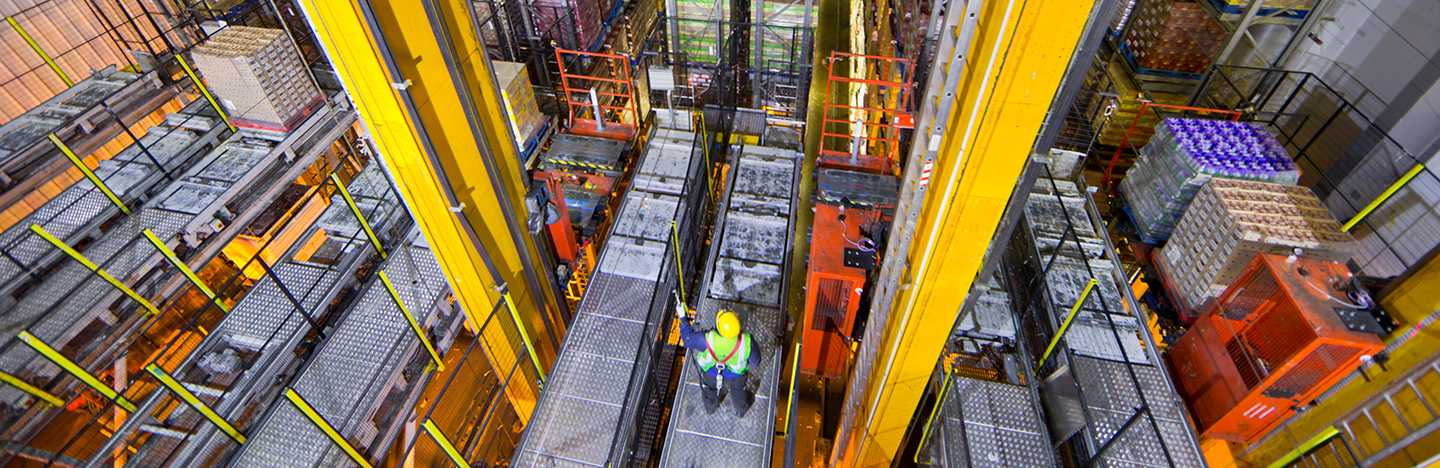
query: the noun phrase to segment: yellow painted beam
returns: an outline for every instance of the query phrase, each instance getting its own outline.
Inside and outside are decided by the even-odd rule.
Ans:
[[[57,407],[64,406],[64,400],[52,394],[30,384],[10,374],[4,372],[0,372],[0,381],[10,385],[44,401],[52,406]]]
[[[18,334],[19,339],[40,354],[62,368],[81,381],[107,398],[114,401],[123,408],[131,412],[136,411],[136,406],[131,402],[94,376],[28,331],[23,331]]]
[[[67,86],[74,86],[74,82],[59,67],[52,59],[39,45],[18,23],[12,15],[5,19],[12,27],[26,42],[46,63],[61,79]]]
[[[493,326],[484,328],[482,350],[494,369],[510,368],[520,359],[532,359],[538,379],[523,379],[506,388],[506,395],[523,419],[528,419],[537,398],[546,361],[537,358],[554,357],[556,350],[545,340],[540,348],[526,345],[530,330],[544,330],[543,313],[558,323],[558,308],[543,291],[533,290],[526,280],[522,249],[535,259],[541,254],[531,242],[514,242],[502,206],[523,215],[525,186],[509,128],[483,56],[483,47],[474,36],[470,5],[462,0],[397,1],[393,0],[301,0],[300,5],[363,119],[370,138],[433,251],[474,331],[484,322],[484,314],[511,293],[518,323],[513,327]],[[492,177],[478,154],[492,153],[498,178]],[[438,31],[432,27],[430,12],[446,27]],[[502,201],[495,188],[504,187],[512,197]],[[488,253],[497,273],[493,275],[482,251]],[[539,274],[540,282],[552,281],[549,274]],[[454,49],[437,37],[454,41]]]
[[[335,172],[333,172],[328,176],[336,186],[343,199],[365,232],[369,241],[383,259],[388,257],[380,241],[357,204],[348,192],[348,189]]]
[[[372,464],[350,444],[348,440],[344,437],[300,395],[292,389],[286,388],[284,395],[301,413],[309,419],[334,443],[345,452],[352,461],[363,468],[374,468]]]
[[[1094,0],[987,0],[977,16],[977,26],[957,88],[939,98],[955,102],[948,115],[936,115],[936,123],[945,125],[944,137],[924,143],[937,150],[930,184],[921,201],[918,225],[908,251],[902,252],[908,271],[890,310],[863,395],[847,395],[847,400],[861,398],[852,428],[843,428],[845,439],[836,441],[834,466],[889,466],[898,453],[960,307],[978,272],[1012,190],[1030,156],[1034,142],[1091,11]]]
[[[443,372],[445,368],[443,361],[430,341],[421,326],[410,312],[391,282],[382,270],[378,276],[405,318],[418,339],[431,357],[438,372]]]
[[[152,232],[148,228],[142,233],[152,244],[156,249],[160,251],[171,264],[181,271],[181,272],[197,289],[214,302],[216,306],[226,313],[230,312],[229,307],[211,290],[204,283],[184,262],[180,260],[170,248]]]
[[[118,208],[127,215],[131,213],[130,209],[111,190],[103,181],[99,179],[89,167],[62,141],[53,133],[47,136],[50,141],[62,152],[83,175],[89,181],[99,190]]]
[[[149,301],[132,289],[99,267],[80,253],[46,231],[38,225],[32,225],[31,230],[81,264],[134,300],[147,310],[149,314],[159,314],[159,309]]]
[[[160,381],[162,385],[178,396],[181,400],[200,413],[208,420],[219,428],[239,444],[244,444],[247,439],[232,425],[216,413],[193,393],[156,364],[152,363],[146,366],[145,370]]]
[[[458,468],[471,468],[463,456],[454,446],[451,442],[436,426],[433,422],[433,420],[427,419],[423,425],[424,429],[432,438],[443,449],[446,454]]]

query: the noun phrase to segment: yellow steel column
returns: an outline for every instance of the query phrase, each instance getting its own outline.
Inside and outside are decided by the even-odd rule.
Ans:
[[[944,125],[943,137],[915,142],[936,153],[930,186],[924,194],[914,236],[903,261],[907,267],[868,375],[855,375],[868,381],[863,395],[847,395],[847,407],[851,399],[861,398],[852,426],[842,429],[843,440],[836,440],[834,466],[889,466],[898,453],[965,296],[974,281],[1013,188],[1023,168],[1093,6],[1093,0],[984,0],[970,45],[956,89],[943,91],[939,99],[954,100],[948,115],[936,115],[935,125]],[[947,67],[961,66],[952,56]]]
[[[468,317],[472,330],[484,322],[485,315],[508,291],[523,323],[503,324],[498,320],[484,329],[482,349],[495,369],[511,368],[517,359],[531,360],[523,335],[528,330],[541,360],[536,370],[546,368],[556,352],[551,341],[543,340],[546,317],[558,323],[558,307],[546,293],[550,274],[527,275],[525,258],[539,258],[535,246],[512,232],[507,209],[523,223],[525,184],[504,114],[472,25],[468,4],[462,0],[301,0],[301,6],[357,108],[381,157],[430,245]],[[538,375],[507,387],[507,395],[523,419],[528,417],[538,396]],[[481,154],[492,154],[493,161],[484,160]]]

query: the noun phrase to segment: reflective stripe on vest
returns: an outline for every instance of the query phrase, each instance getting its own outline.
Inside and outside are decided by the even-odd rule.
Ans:
[[[697,363],[704,371],[708,372],[716,366],[717,361],[729,356],[724,362],[725,369],[736,374],[742,374],[748,370],[748,359],[750,352],[750,344],[751,340],[748,334],[743,334],[737,339],[729,339],[725,338],[714,331],[706,332],[707,349],[697,352]],[[740,348],[736,350],[738,344]]]

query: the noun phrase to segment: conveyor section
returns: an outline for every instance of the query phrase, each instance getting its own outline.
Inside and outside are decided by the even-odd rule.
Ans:
[[[1057,466],[1045,427],[1026,387],[997,382],[961,377],[954,377],[935,425],[932,440],[938,442],[939,466],[982,468],[1038,467]]]
[[[13,187],[36,175],[43,175],[47,166],[55,159],[64,160],[64,156],[54,149],[46,136],[54,134],[73,145],[74,140],[94,131],[94,127],[114,121],[105,108],[105,104],[118,113],[147,108],[148,102],[161,94],[161,83],[156,74],[140,74],[118,71],[113,65],[95,73],[0,127],[0,185],[6,193]]]
[[[5,253],[4,259],[0,259],[0,305],[7,307],[13,303],[8,293],[30,276],[27,272],[43,271],[52,261],[64,257],[60,251],[29,229],[33,225],[39,225],[52,235],[73,245],[119,211],[107,197],[87,180],[82,179],[0,234],[0,247]],[[217,124],[219,118],[200,115],[203,101],[196,101],[180,112],[172,115],[177,123],[183,122],[184,127],[167,125],[152,127],[139,140],[110,159],[101,161],[93,172],[123,201],[127,202],[148,194],[155,185],[167,181],[165,173],[179,174],[184,172],[197,154],[214,147],[225,126]],[[159,161],[164,168],[157,167],[153,161]]]
[[[682,226],[695,220],[684,219],[685,203],[672,195],[670,181],[687,181],[683,194],[705,189],[695,182],[701,158],[695,144],[696,134],[662,129],[656,131],[639,162],[633,182],[614,218],[614,227],[606,242],[542,394],[513,458],[514,467],[603,466],[624,450],[625,441],[633,435],[626,422],[634,420],[640,408],[640,388],[651,365],[649,350],[659,335],[657,325],[671,309],[675,259],[668,249],[672,220]]]
[[[1041,178],[1033,188],[1026,207],[1024,249],[1028,249],[1032,268],[1044,275],[1042,310],[1049,316],[1036,318],[1055,331],[1076,302],[1093,274],[1099,282],[1084,303],[1058,351],[1040,371],[1047,373],[1046,400],[1052,417],[1064,431],[1081,431],[1078,449],[1085,460],[1112,439],[1136,410],[1148,404],[1150,417],[1143,415],[1097,459],[1097,467],[1171,467],[1186,467],[1204,467],[1195,434],[1186,420],[1184,407],[1163,369],[1153,346],[1143,323],[1129,311],[1139,310],[1119,288],[1124,283],[1107,236],[1094,228],[1101,225],[1083,187],[1071,182]],[[1058,440],[1069,439],[1072,433],[1055,434]]]
[[[171,374],[192,388],[213,389],[205,402],[239,429],[246,432],[264,415],[257,410],[273,404],[283,381],[279,376],[290,374],[303,358],[294,352],[313,328],[286,294],[286,290],[300,302],[312,320],[322,320],[332,302],[343,289],[355,281],[356,270],[375,254],[349,207],[342,201],[332,203],[300,238],[325,237],[313,253],[300,257],[301,242],[281,257],[286,259],[272,267],[281,285],[266,277],[261,279]],[[140,448],[127,466],[143,467],[170,464],[177,466],[212,466],[221,465],[235,445],[230,438],[189,411],[160,413],[169,395],[159,391],[146,400],[118,434],[138,429],[154,434]],[[396,238],[409,230],[407,217],[377,164],[370,164],[347,188],[380,238]]]
[[[301,371],[292,387],[346,438],[361,447],[376,447],[375,442],[380,435],[393,434],[406,415],[392,414],[404,409],[401,405],[393,407],[389,415],[374,415],[377,408],[397,386],[413,391],[423,388],[421,371],[413,373],[414,382],[406,382],[400,372],[412,363],[420,344],[382,282],[372,280],[358,302],[344,318]],[[292,405],[278,401],[229,466],[266,468],[328,466],[339,466],[349,463],[347,456],[311,421]],[[424,246],[410,245],[393,255],[383,269],[409,310],[419,323],[444,322],[436,327],[437,334],[446,333],[461,315],[450,309],[448,285],[432,252]],[[421,367],[430,362],[428,354],[419,350]],[[377,427],[377,421],[391,421],[390,427]],[[446,347],[436,346],[442,354]]]
[[[141,233],[148,229],[159,239],[172,242],[186,233],[186,226],[202,220],[208,228],[221,223],[213,217],[215,204],[227,201],[222,195],[241,193],[262,173],[279,173],[293,181],[349,126],[334,125],[338,119],[354,119],[351,111],[326,105],[306,119],[311,132],[297,131],[278,144],[252,138],[245,131],[235,134],[141,207],[90,245],[81,253],[114,277],[124,280],[140,278],[162,263],[162,255]],[[111,325],[145,320],[144,314],[136,313],[139,306],[84,266],[74,261],[65,263],[53,275],[31,289],[0,317],[0,336],[6,337],[7,346],[0,354],[0,371],[36,380],[47,380],[61,373],[60,368],[17,341],[16,335],[24,329],[56,349],[64,349],[78,334],[97,319]],[[82,356],[70,358],[82,363],[117,352],[123,343],[109,339],[103,347],[93,341],[79,351]],[[221,173],[232,175],[232,185],[212,178],[218,184],[214,191],[198,194],[184,189],[185,182]],[[167,282],[178,285],[185,280],[171,269],[157,281],[131,286],[140,294],[154,298]],[[29,395],[5,385],[0,388],[0,401],[19,409]],[[249,198],[235,218],[242,219],[264,208],[269,203]],[[239,229],[226,229],[207,238],[212,244],[195,245],[201,248],[227,243]],[[210,259],[203,256],[189,262],[202,265]],[[267,156],[255,157],[254,152],[265,150]],[[310,151],[298,152],[297,148],[309,146]],[[22,418],[33,423],[44,418]],[[43,405],[35,405],[31,411],[39,411]],[[243,227],[240,222],[226,226]],[[72,378],[67,385],[77,384]]]
[[[738,418],[730,402],[724,400],[714,414],[706,414],[701,394],[700,369],[694,363],[694,351],[688,351],[680,372],[680,386],[674,400],[660,466],[677,467],[752,467],[770,465],[776,413],[775,394],[779,385],[784,349],[784,321],[788,304],[788,284],[798,191],[803,155],[787,150],[746,146],[726,179],[733,182],[719,205],[726,208],[718,215],[699,300],[694,325],[698,330],[713,329],[716,314],[723,308],[738,314],[744,331],[752,335],[762,354],[761,364],[747,372],[756,400],[743,418]]]

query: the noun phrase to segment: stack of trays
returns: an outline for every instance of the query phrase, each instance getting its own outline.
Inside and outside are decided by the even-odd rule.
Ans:
[[[232,26],[217,33],[204,43],[194,48],[191,53],[196,66],[202,73],[210,89],[228,109],[235,125],[262,130],[287,132],[300,122],[321,101],[322,96],[309,77],[298,52],[282,30]]]

